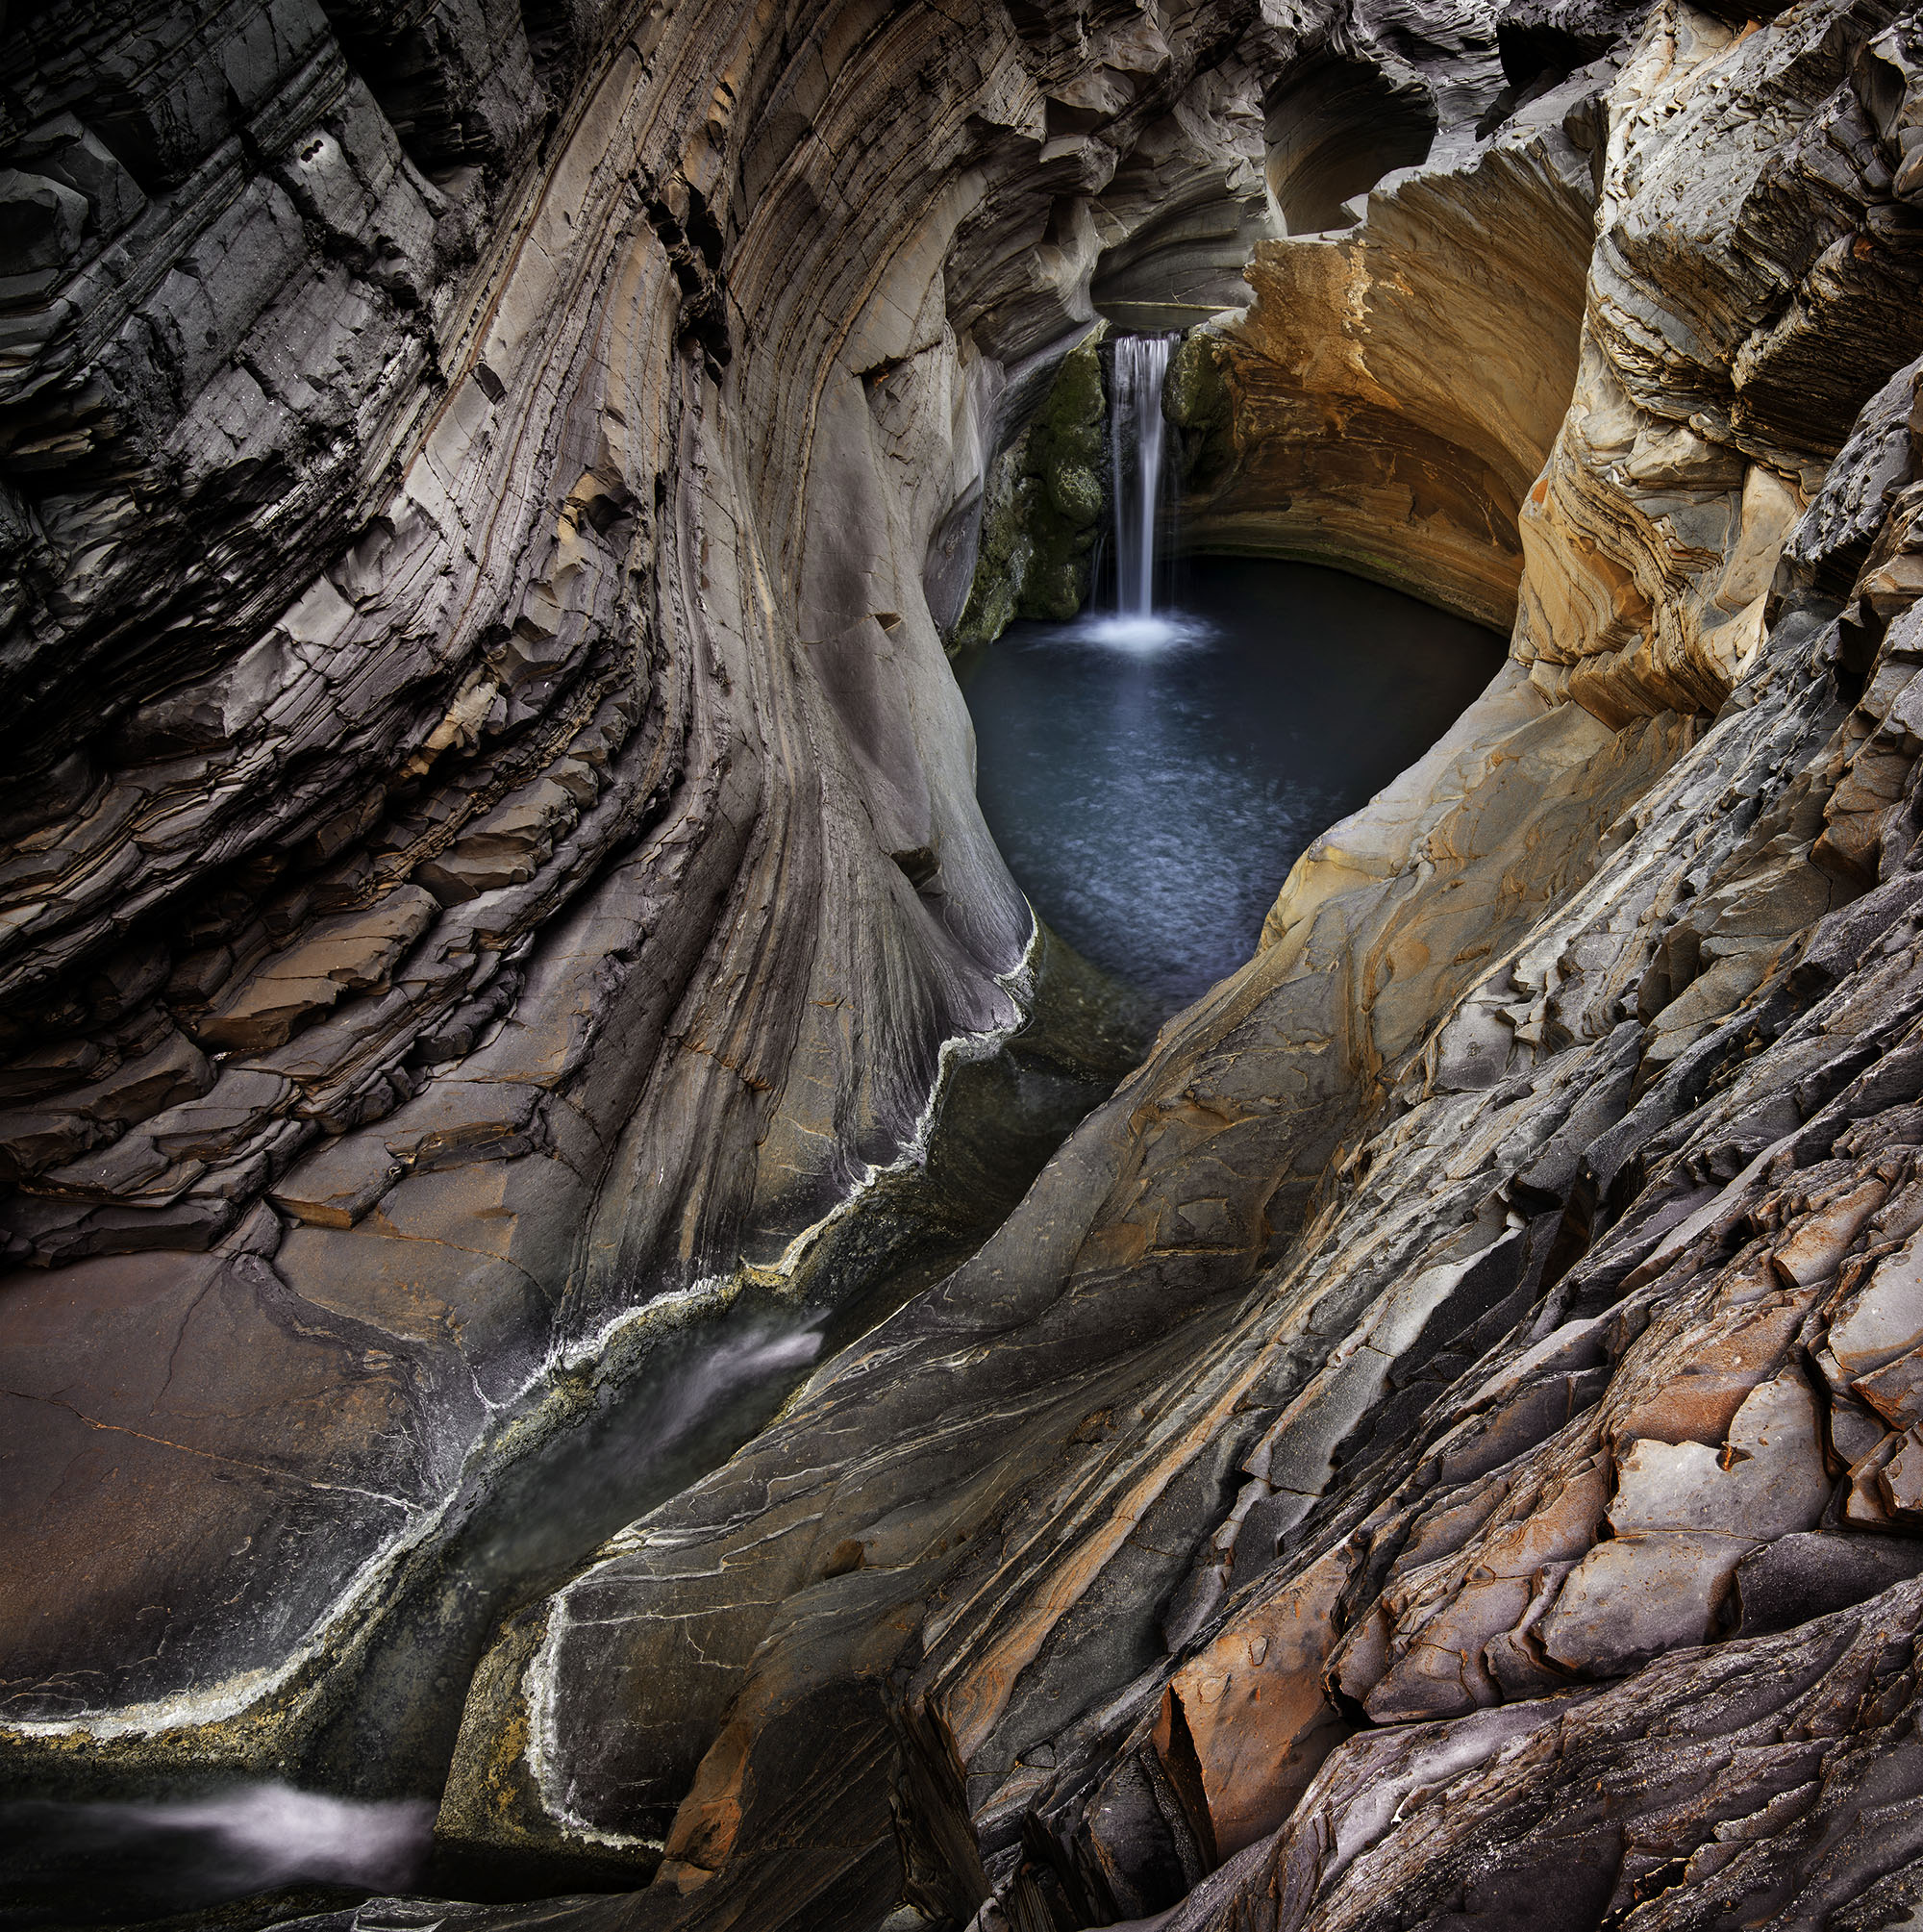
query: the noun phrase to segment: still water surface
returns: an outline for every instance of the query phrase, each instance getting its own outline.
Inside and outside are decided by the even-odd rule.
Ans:
[[[1187,563],[1178,612],[1144,625],[1087,616],[1069,624],[1017,623],[995,644],[957,666],[978,734],[978,791],[990,831],[1040,916],[1088,959],[1140,990],[1166,1015],[1189,1003],[1250,957],[1265,915],[1295,859],[1317,835],[1364,802],[1431,745],[1500,667],[1505,646],[1493,634],[1388,589],[1320,566],[1251,559],[1195,558]]]

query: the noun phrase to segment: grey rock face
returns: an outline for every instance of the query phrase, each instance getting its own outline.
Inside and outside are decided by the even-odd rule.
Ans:
[[[831,10],[777,48],[757,16],[480,6],[318,8],[38,10],[20,25],[0,123],[10,237],[0,416],[8,778],[0,880],[1,1137],[10,1437],[7,1718],[59,1763],[281,1749],[367,1610],[511,1446],[517,1416],[558,1403],[609,1351],[821,1267],[810,1233],[920,1147],[944,1055],[986,1049],[1019,1021],[1032,922],[974,808],[966,721],[920,588],[930,538],[980,481],[983,421],[971,400],[1086,314],[1086,260],[1052,274],[1032,248],[1056,196],[1101,184],[1189,95],[1233,119],[1233,9],[1169,42],[1098,21],[1112,69],[1069,23],[905,13],[870,41]],[[1113,74],[1052,171],[1033,174],[1048,86]],[[925,111],[894,113],[908,75],[927,73]]]
[[[439,1828],[451,1850],[634,1885],[630,1898],[494,1909],[379,1904],[324,1922],[860,1928],[1782,1923],[1870,1932],[1922,1900],[1912,1669],[1923,1565],[1923,1056],[1916,167],[1923,75],[1914,21],[1872,0],[1818,0],[1748,26],[1671,0],[1639,23],[1592,7],[1470,13],[910,9],[783,20],[735,11],[34,16],[9,95],[5,524],[14,570],[2,654],[22,776],[7,804],[10,1406],[9,1743],[17,1776],[101,1778],[148,1764],[354,1763],[353,1680],[400,1681],[382,1620],[430,1624],[434,1550],[473,1529],[472,1498],[673,1322],[794,1292],[822,1241],[861,1248],[912,1166],[945,1042],[1013,1024],[1030,921],[982,830],[928,587],[955,616],[983,482],[1102,288],[1122,303],[1198,269],[1196,209],[1251,199],[1250,165],[1329,227],[1261,244],[1248,314],[1211,321],[1177,365],[1191,491],[1220,516],[1310,531],[1359,567],[1394,553],[1460,607],[1517,612],[1511,664],[1424,760],[1303,856],[1249,965],[1174,1022],[980,1249],[824,1361],[754,1440],[528,1592],[467,1682]]]

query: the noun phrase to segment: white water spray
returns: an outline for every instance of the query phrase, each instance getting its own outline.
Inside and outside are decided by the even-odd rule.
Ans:
[[[1165,641],[1165,626],[1155,615],[1158,520],[1164,465],[1165,425],[1161,408],[1162,389],[1174,339],[1169,336],[1124,336],[1114,340],[1110,422],[1116,559],[1117,620],[1111,628],[1114,641],[1151,643]]]
[[[0,1898],[22,1912],[22,1923],[114,1922],[197,1910],[291,1883],[321,1882],[375,1892],[409,1889],[424,1875],[437,1806],[432,1799],[359,1801],[274,1783],[256,1783],[173,1802],[70,1802],[25,1800],[0,1805]]]

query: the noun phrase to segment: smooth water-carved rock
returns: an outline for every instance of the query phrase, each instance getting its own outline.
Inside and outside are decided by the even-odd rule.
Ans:
[[[1511,626],[1521,565],[1517,515],[1556,436],[1573,382],[1594,218],[1593,115],[1607,68],[1581,77],[1531,106],[1488,142],[1445,138],[1425,170],[1395,175],[1369,198],[1367,221],[1354,232],[1261,245],[1250,266],[1255,307],[1200,337],[1216,370],[1195,393],[1179,384],[1170,400],[1175,418],[1197,438],[1184,534],[1194,543],[1330,561],[1422,594],[1500,630]],[[1219,382],[1231,397],[1227,414],[1211,398]],[[1369,118],[1361,135],[1377,139],[1382,130]]]
[[[1271,177],[1358,224],[1261,245],[1251,312],[1192,338],[1170,391],[1204,540],[1307,547],[1516,624],[1511,664],[1426,758],[1302,857],[1249,964],[1163,1032],[985,1242],[844,1346],[742,1337],[810,1378],[734,1457],[686,1480],[470,1631],[439,1833],[450,1851],[633,1896],[492,1908],[374,1905],[456,1925],[1215,1927],[1771,1919],[1869,1932],[1923,1900],[1912,1709],[1922,1492],[1911,1248],[1923,1227],[1923,835],[1913,128],[1923,122],[1914,23],[1866,0],[1825,0],[1741,24],[1667,0],[1642,21],[1564,6],[1426,19],[906,11],[786,24],[695,9],[624,21],[291,19],[271,47],[210,19],[151,71],[104,46],[125,186],[66,125],[43,15],[23,162],[92,210],[29,194],[34,246],[67,271],[5,421],[21,584],[12,675],[35,776],[13,812],[12,1250],[32,1262],[0,1302],[21,1420],[12,1744],[24,1777],[294,1751],[349,1783],[385,1756],[353,1684],[401,1685],[438,1616],[437,1562],[487,1526],[476,1498],[665,1321],[807,1274],[793,1237],[871,1182],[828,1239],[883,1254],[944,1039],[1010,1024],[1027,922],[978,826],[928,586],[959,612],[982,481],[1079,324],[1094,265],[1186,195],[1246,198],[1252,130],[1331,63],[1436,138],[1355,208],[1373,152],[1337,96]]]
[[[986,404],[1001,375],[1083,321],[1084,266],[1049,275],[1032,246],[1059,194],[1097,191],[1150,127],[1191,99],[1235,120],[1234,10],[1168,41],[1113,24],[1056,48],[1043,23],[898,13],[870,33],[829,9],[778,47],[750,14],[588,12],[531,24],[512,6],[330,15],[299,5],[268,23],[42,12],[25,28],[5,111],[37,265],[10,289],[4,429],[11,769],[0,927],[7,1256],[33,1272],[0,1303],[0,1344],[35,1362],[9,1383],[16,1568],[6,1641],[14,1739],[64,1765],[301,1751],[400,1574],[430,1557],[475,1497],[624,1332],[641,1349],[761,1277],[871,1279],[912,1228],[895,1209],[843,1228],[843,1205],[919,1154],[941,1067],[1016,1025],[1032,923],[975,811],[965,715],[920,587],[930,539],[980,480]],[[1048,94],[1106,72],[1089,122],[1036,178]],[[134,1418],[114,1337],[130,1318],[162,1372]],[[1103,217],[1130,230],[1149,212],[1138,183]],[[1221,165],[1212,135],[1180,162],[1199,181]],[[158,1630],[112,1613],[123,1590],[157,1611]]]

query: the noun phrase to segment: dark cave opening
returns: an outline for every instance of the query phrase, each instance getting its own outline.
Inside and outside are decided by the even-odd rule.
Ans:
[[[1291,236],[1350,227],[1356,217],[1346,205],[1396,168],[1418,164],[1428,156],[1437,126],[1435,107],[1420,88],[1397,86],[1376,63],[1326,48],[1300,63],[1265,102],[1269,189]]]

